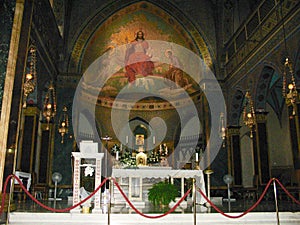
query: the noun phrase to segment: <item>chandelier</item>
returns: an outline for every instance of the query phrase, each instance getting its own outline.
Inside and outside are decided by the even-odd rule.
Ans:
[[[24,96],[23,103],[23,108],[26,108],[27,106],[27,99],[28,95],[34,91],[36,84],[36,50],[35,46],[31,46],[29,49],[30,57],[29,68],[29,72],[25,74],[25,79],[23,87],[23,92]]]
[[[297,107],[297,102],[300,100],[299,95],[297,90],[296,83],[294,75],[292,68],[292,65],[288,58],[286,58],[284,65],[283,78],[283,82],[282,93],[284,98],[287,105],[288,106],[292,106],[292,115],[294,116],[296,115]]]
[[[286,56],[284,64],[283,73],[282,94],[285,99],[285,102],[288,107],[291,106],[292,108],[292,116],[295,116],[297,111],[297,103],[299,102],[300,98],[300,97],[297,90],[295,77],[294,73],[290,59]],[[285,53],[287,54],[287,49],[286,36],[282,10],[282,4],[280,9],[282,22],[282,27],[284,42]]]
[[[49,86],[48,90],[45,96],[43,108],[43,115],[45,118],[47,122],[47,126],[46,129],[49,130],[50,121],[55,117],[56,113],[56,99],[54,86],[52,82],[51,82]]]
[[[61,143],[64,143],[64,138],[65,134],[68,134],[69,120],[67,112],[67,108],[68,107],[64,106],[62,111],[63,111],[61,116],[59,122],[58,132],[60,133],[62,140],[61,138]]]
[[[253,127],[254,127],[256,123],[256,119],[255,114],[254,107],[250,92],[248,90],[245,95],[246,101],[243,113],[243,119],[244,123],[250,130],[250,138],[253,138]]]

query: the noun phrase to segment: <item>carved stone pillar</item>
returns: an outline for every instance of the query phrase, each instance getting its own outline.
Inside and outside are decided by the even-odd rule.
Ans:
[[[241,162],[240,142],[240,126],[230,126],[227,128],[227,132],[228,138],[227,136],[228,156],[228,173],[232,175],[234,178],[233,184],[236,185],[242,185],[242,174],[241,167],[242,169]]]
[[[291,143],[293,155],[293,163],[295,171],[296,178],[297,180],[298,186],[300,186],[300,121],[299,117],[300,113],[300,102],[297,102],[296,109],[294,110],[295,114],[294,116],[293,113],[293,108],[290,104],[290,106],[288,106],[289,114],[289,123],[290,131]]]
[[[3,68],[5,68],[6,72],[1,69],[0,73],[5,75],[0,84],[4,87],[0,92],[3,92],[1,102],[0,137],[0,192],[2,192],[2,187],[6,177],[9,174],[4,174],[4,168],[10,165],[5,165],[6,152],[9,147],[13,145],[17,145],[17,130],[20,111],[20,89],[22,89],[23,75],[24,64],[26,60],[24,52],[27,47],[31,22],[30,21],[33,5],[32,1],[17,0],[19,1],[7,1],[6,8],[1,3],[1,20],[0,24],[4,26],[2,31],[0,32],[4,34],[4,39],[1,40],[2,52],[0,55],[0,59]],[[9,167],[9,171],[13,171],[13,169]]]
[[[299,130],[300,124],[299,117],[300,107],[300,103],[298,103],[295,111],[295,115],[292,115],[293,108],[290,106],[288,107],[289,113],[289,122],[290,128],[291,144],[293,152],[293,156],[294,168],[300,170],[300,128]]]
[[[265,184],[269,181],[270,177],[269,153],[268,148],[267,131],[266,120],[267,112],[256,112],[256,121],[255,134],[253,135],[254,149],[255,170],[255,174],[258,174],[259,178],[259,183],[261,184]]]
[[[39,116],[40,113],[38,108],[36,107],[26,107],[28,108],[24,109],[23,114],[20,131],[21,131],[20,136],[20,148],[18,153],[17,162],[17,170],[24,172],[32,173],[34,170],[36,155],[36,146],[38,134]]]
[[[52,151],[54,143],[54,133],[55,131],[53,126],[51,123],[49,129],[47,129],[48,125],[47,123],[43,123],[40,127],[40,132],[39,136],[40,140],[38,142],[40,146],[38,149],[37,158],[37,163],[36,161],[37,168],[35,168],[35,170],[37,177],[37,182],[46,186],[52,184],[52,179],[51,175],[52,175],[51,169],[52,155]]]

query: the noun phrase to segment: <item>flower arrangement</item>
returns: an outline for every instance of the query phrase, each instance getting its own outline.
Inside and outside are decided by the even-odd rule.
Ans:
[[[126,149],[123,149],[122,156],[120,159],[120,163],[121,163],[123,168],[137,168],[136,161],[135,157],[132,157],[130,150],[129,151],[126,147]]]

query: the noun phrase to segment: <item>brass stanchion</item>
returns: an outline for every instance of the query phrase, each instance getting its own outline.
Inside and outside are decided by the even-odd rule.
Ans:
[[[196,220],[196,181],[194,177],[193,180],[193,204],[194,218],[194,225],[196,225],[197,221]]]
[[[109,182],[109,193],[110,197],[109,195],[108,210],[108,225],[110,225],[110,220],[111,208],[111,204],[112,190],[112,185],[111,178],[110,176],[108,180]]]
[[[6,217],[6,224],[10,223],[9,222],[9,218],[11,210],[11,209],[15,210],[16,208],[15,203],[13,201],[13,197],[14,187],[15,179],[16,178],[12,177],[10,182],[11,182],[9,195],[7,196],[8,198],[8,205]],[[15,147],[15,145],[13,145],[8,149],[8,153],[12,153],[14,154],[13,163],[13,174],[15,175],[16,170],[16,166],[17,150]]]
[[[213,170],[208,169],[203,172],[207,175],[207,196],[209,200],[211,200],[210,195],[210,176],[213,172]],[[206,204],[209,209],[211,207],[210,203],[208,203]]]
[[[274,190],[275,204],[276,211],[277,221],[277,225],[280,225],[279,214],[278,203],[277,196],[277,192],[275,179],[273,179],[273,186]]]

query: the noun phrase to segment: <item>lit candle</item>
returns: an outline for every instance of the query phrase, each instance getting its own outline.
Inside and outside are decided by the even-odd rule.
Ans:
[[[155,136],[153,136],[153,144],[155,144]]]
[[[119,151],[116,151],[116,159],[118,162],[119,158]]]
[[[198,162],[199,158],[197,157],[199,157],[197,152],[196,154],[196,162]]]
[[[122,153],[122,143],[120,146],[120,150]]]
[[[126,145],[128,142],[128,136],[126,136]]]

